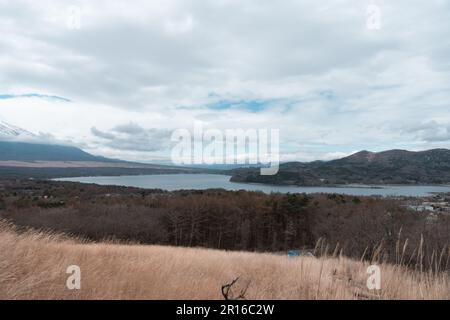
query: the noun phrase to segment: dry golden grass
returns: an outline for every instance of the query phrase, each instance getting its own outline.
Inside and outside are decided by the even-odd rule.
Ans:
[[[417,273],[411,270],[390,265],[382,265],[382,289],[378,292],[366,290],[368,264],[343,258],[317,258],[312,257],[290,258],[277,255],[154,246],[132,245],[120,245],[111,243],[91,244],[51,234],[32,232],[18,234],[8,224],[0,223],[0,299],[222,299],[221,286],[240,276],[234,292],[240,292],[240,287],[249,285],[245,297],[251,299],[450,299],[450,283],[448,274]],[[69,265],[79,265],[81,269],[81,290],[67,290],[66,285],[67,276],[66,270]]]

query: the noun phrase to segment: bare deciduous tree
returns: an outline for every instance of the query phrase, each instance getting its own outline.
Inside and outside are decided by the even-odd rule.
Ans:
[[[247,282],[246,286],[242,289],[241,289],[239,294],[235,297],[232,291],[233,291],[233,286],[235,286],[239,279],[239,277],[237,277],[229,283],[224,285],[222,285],[221,290],[223,296],[225,300],[246,300],[245,295],[247,291],[250,284],[250,282]]]

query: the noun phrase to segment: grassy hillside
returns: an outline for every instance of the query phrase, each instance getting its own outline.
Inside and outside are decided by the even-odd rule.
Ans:
[[[313,257],[290,258],[276,255],[156,246],[124,245],[109,243],[92,244],[52,234],[29,232],[18,234],[12,226],[0,222],[0,299],[222,299],[221,286],[240,276],[234,288],[235,295],[246,288],[245,299],[450,299],[450,282],[447,274],[420,273],[397,266],[382,264],[382,288],[379,292],[366,290],[366,269],[369,264],[344,258],[332,257],[317,259]],[[67,278],[66,267],[76,264],[81,267],[81,290],[70,291],[65,286]]]

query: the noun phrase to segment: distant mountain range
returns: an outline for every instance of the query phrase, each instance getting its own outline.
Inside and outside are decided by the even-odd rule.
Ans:
[[[84,151],[79,148],[71,146],[46,143],[35,143],[40,140],[38,136],[28,131],[0,120],[0,178],[48,178],[63,177],[86,176],[106,176],[152,174],[177,173],[190,173],[211,172],[206,169],[200,169],[167,165],[138,163],[114,159],[93,155]]]
[[[261,176],[258,169],[246,168],[237,169],[228,171],[232,176],[231,181],[240,182],[262,183],[280,185],[317,186],[351,184],[371,184],[375,185],[392,184],[450,184],[450,150],[444,149],[434,149],[429,151],[414,152],[403,150],[391,150],[377,153],[366,151],[362,151],[341,159],[329,161],[316,161],[307,163],[297,162],[292,162],[281,164],[278,174],[271,176]]]
[[[38,138],[36,135],[26,130],[8,123],[0,119],[0,161],[94,161],[109,162],[116,161],[102,157],[94,156],[75,147],[70,146],[40,143],[35,143]]]
[[[0,141],[0,178],[6,179],[11,178],[15,179],[30,178],[49,178],[66,177],[89,176],[108,176],[131,175],[167,174],[178,173],[197,173],[210,172],[209,170],[175,166],[154,164],[146,164],[130,162],[97,156],[92,155],[76,147],[58,145],[29,143],[10,141]]]
[[[41,143],[31,143],[27,141],[36,141],[38,137],[30,132],[0,120],[0,177],[11,177],[15,178],[30,177],[58,177],[67,176],[145,174],[170,173],[219,173],[232,175],[231,181],[238,182],[263,183],[279,185],[324,186],[350,184],[371,184],[375,185],[392,184],[450,184],[450,150],[444,149],[436,149],[418,152],[414,152],[403,150],[391,150],[377,153],[366,151],[362,151],[341,159],[329,161],[316,161],[307,163],[297,162],[281,163],[278,174],[271,176],[262,176],[258,167],[248,167],[235,168],[228,166],[215,166],[191,168],[167,165],[135,163],[92,155],[76,147],[61,145]]]

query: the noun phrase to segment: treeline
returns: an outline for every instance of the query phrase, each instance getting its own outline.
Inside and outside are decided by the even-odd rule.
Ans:
[[[439,215],[432,219],[425,214],[411,212],[402,207],[398,200],[377,198],[319,194],[312,195],[298,194],[268,194],[242,191],[237,192],[218,190],[166,192],[158,190],[144,190],[135,188],[105,187],[72,183],[40,182],[30,182],[5,185],[0,194],[0,217],[10,220],[19,226],[64,232],[96,241],[108,239],[154,244],[203,247],[232,250],[279,252],[294,249],[316,250],[316,254],[324,251],[341,253],[352,257],[369,259],[374,256],[397,264],[401,254],[401,260],[412,265],[419,263],[423,266],[437,268],[448,268],[450,233],[450,216]],[[320,251],[315,247],[320,239]]]
[[[0,165],[0,177],[3,179],[27,179],[31,178],[36,179],[47,179],[69,177],[109,176],[132,175],[174,174],[181,173],[215,173],[214,171],[203,169],[194,169],[170,167],[166,167],[162,166],[154,168],[136,167],[66,167],[68,168],[60,167],[14,167],[2,166]]]

